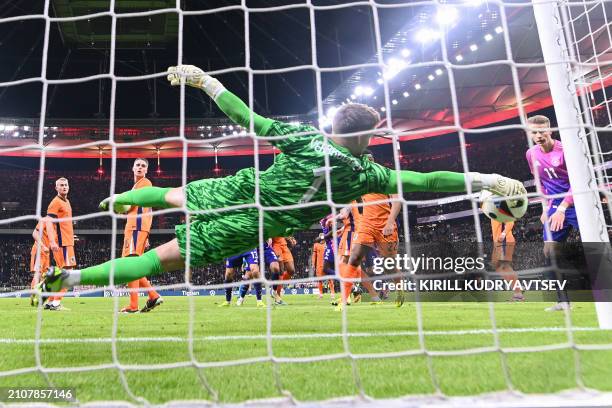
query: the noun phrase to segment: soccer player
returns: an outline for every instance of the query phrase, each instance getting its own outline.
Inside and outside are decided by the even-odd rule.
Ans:
[[[236,268],[240,268],[243,264],[247,264],[248,270],[247,275],[248,279],[257,279],[261,277],[259,266],[259,247],[239,255],[230,257],[225,260],[226,267],[224,280],[224,284],[228,284],[234,281]],[[278,260],[275,253],[267,243],[264,243],[264,256],[266,264],[271,273],[271,280],[278,280],[280,275],[280,268]],[[232,286],[225,287],[225,302],[221,303],[218,307],[227,307],[231,305],[232,291]],[[257,306],[261,307],[266,306],[261,299],[262,284],[258,282],[254,284],[257,298]],[[241,306],[247,293],[248,285],[240,285],[239,299],[236,306]],[[276,290],[272,290],[276,305],[286,305]]]
[[[314,270],[317,277],[322,277],[327,275],[324,268],[324,258],[326,247],[324,236],[324,234],[320,233],[313,245],[312,251],[311,262],[312,267]],[[335,293],[334,280],[329,278],[328,283],[328,287],[330,291],[331,299],[332,303],[335,302]],[[319,299],[323,299],[323,281],[319,279],[318,283],[319,295]]]
[[[293,246],[296,244],[295,239],[292,237],[284,238],[286,237],[273,237],[270,244],[279,261],[281,272],[281,280],[289,280],[294,276],[295,269],[293,256],[287,244],[287,238],[291,241]],[[280,295],[282,289],[282,285],[277,285],[276,292]]]
[[[531,172],[539,181],[542,192],[547,195],[553,195],[565,193],[570,193],[564,196],[547,201],[540,219],[543,225],[544,252],[547,259],[547,264],[551,263],[551,257],[558,248],[556,243],[565,242],[573,228],[579,231],[579,227],[571,193],[571,188],[567,169],[565,163],[562,142],[552,139],[552,133],[550,129],[550,120],[544,115],[531,116],[527,121],[529,128],[527,132],[535,145],[526,151],[526,156]],[[558,300],[557,304],[545,310],[549,311],[561,311],[570,309],[569,300],[565,291],[557,291]]]
[[[347,278],[368,278],[361,269],[361,264],[368,252],[375,247],[380,257],[393,258],[397,255],[398,245],[398,236],[396,219],[401,209],[401,203],[397,201],[390,203],[389,199],[398,198],[397,194],[388,195],[379,193],[370,193],[362,196],[362,200],[364,204],[363,211],[353,242],[348,263],[341,265],[341,276]],[[343,281],[342,301],[338,309],[340,310],[351,294],[353,282]],[[380,303],[380,298],[376,294],[371,301]]]
[[[148,240],[153,218],[151,214],[151,207],[131,206],[128,212],[128,216],[124,231],[124,240],[122,252],[122,257],[141,256],[144,252],[148,245]],[[148,312],[163,303],[163,298],[154,290],[146,277],[129,282],[127,286],[130,290],[130,304],[119,311],[122,313],[135,313],[139,311],[138,299],[139,295],[138,288],[148,288],[148,299],[145,305],[140,312]],[[146,176],[148,168],[148,160],[141,158],[136,158],[132,167],[134,182],[133,190],[152,186],[151,182]]]
[[[37,284],[42,280],[42,274],[48,270],[50,265],[49,238],[45,226],[47,220],[44,216],[37,224],[32,234],[34,241],[31,251],[31,255],[30,270],[32,274],[31,288],[34,289]],[[38,306],[36,301],[38,297],[33,293],[30,297],[30,304],[33,306]]]
[[[493,243],[493,250],[491,258],[491,262],[496,271],[502,275],[507,280],[514,283],[518,277],[512,266],[513,256],[516,241],[512,231],[514,226],[514,222],[503,223],[496,220],[491,219],[491,223]],[[520,288],[516,288],[510,301],[513,302],[523,302],[525,299]]]
[[[168,79],[174,87],[183,83],[206,92],[228,117],[245,128],[253,127],[257,135],[267,137],[269,141],[283,152],[268,169],[259,173],[259,204],[266,208],[263,215],[263,237],[288,236],[294,231],[306,229],[328,212],[325,167],[326,156],[329,163],[330,190],[336,203],[348,203],[369,192],[396,194],[398,182],[406,193],[417,191],[442,192],[465,192],[467,183],[474,192],[484,188],[502,196],[524,195],[526,191],[521,182],[494,174],[441,172],[421,173],[406,170],[397,172],[372,162],[362,155],[369,143],[380,117],[374,109],[362,104],[350,104],[340,107],[333,119],[333,133],[327,141],[316,128],[306,125],[293,125],[262,117],[251,111],[239,98],[229,91],[216,79],[194,66],[182,65],[168,69]],[[125,192],[106,199],[100,205],[104,210],[111,206],[116,211],[127,205],[163,208],[185,208],[198,214],[190,215],[190,223],[175,226],[176,238],[147,252],[143,256],[121,258],[77,271],[69,271],[58,268],[49,271],[40,287],[43,292],[76,285],[107,285],[112,270],[115,283],[127,282],[143,277],[184,268],[188,254],[191,266],[199,266],[219,262],[229,256],[241,253],[259,245],[260,208],[255,203],[255,172],[253,168],[239,170],[234,176],[199,180],[177,188],[149,187]],[[279,206],[294,206],[275,210]]]
[[[76,266],[76,260],[74,248],[74,238],[71,203],[68,199],[69,187],[69,183],[67,179],[62,177],[56,180],[55,187],[57,194],[50,203],[47,210],[47,215],[45,224],[47,235],[49,239],[49,247],[53,253],[53,257],[57,267],[67,270],[72,269]],[[61,301],[63,297],[62,293],[66,292],[68,288],[61,288],[56,291],[61,295],[49,297],[44,307],[45,309],[58,311],[69,310],[61,305]],[[61,219],[61,221],[52,221],[52,219]]]

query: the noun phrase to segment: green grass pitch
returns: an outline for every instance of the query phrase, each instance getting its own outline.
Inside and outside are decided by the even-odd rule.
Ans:
[[[193,304],[193,355],[198,362],[219,362],[269,356],[269,346],[265,336],[267,309],[256,309],[254,298],[249,296],[244,307],[217,308],[222,296],[210,297],[168,297],[165,304],[148,314],[117,315],[117,337],[130,340],[116,342],[116,357],[122,364],[143,366],[191,361],[188,339],[191,300]],[[154,404],[175,400],[212,399],[202,382],[204,377],[223,403],[282,396],[279,387],[300,400],[319,400],[358,394],[350,359],[342,358],[312,362],[260,362],[243,365],[206,367],[200,373],[192,367],[125,371],[130,391]],[[402,357],[362,359],[355,360],[356,372],[366,394],[380,398],[391,398],[414,394],[431,394],[436,390],[428,367],[429,357],[441,390],[448,395],[469,395],[506,390],[500,352],[480,354],[426,357],[422,354]],[[46,367],[72,367],[113,364],[112,342],[89,341],[85,339],[107,339],[112,336],[114,299],[104,298],[68,298],[63,302],[71,311],[43,313],[41,339],[69,339],[65,343],[47,342],[40,345],[42,364]],[[548,393],[577,387],[575,361],[578,356],[581,377],[586,387],[612,392],[612,350],[563,350],[511,353],[505,356],[515,389],[528,393]],[[342,317],[327,302],[310,295],[286,296],[290,306],[271,309],[273,338],[271,345],[273,356],[281,358],[311,357],[345,352],[343,338],[332,335],[341,333]],[[359,334],[348,339],[348,346],[353,354],[364,354],[419,350],[416,307],[412,302],[398,309],[392,303],[376,306],[363,303],[350,306],[347,312],[349,333]],[[447,351],[493,346],[494,338],[491,333],[478,333],[478,329],[490,329],[489,305],[484,303],[422,303],[426,350]],[[514,330],[566,326],[564,313],[544,313],[545,302],[519,304],[495,303],[494,307],[501,347],[531,347],[568,342],[566,331],[522,331]],[[34,343],[37,311],[23,299],[0,299],[0,372],[36,366]],[[94,371],[51,373],[50,378],[56,386],[75,388],[79,401],[122,400],[134,402],[126,392],[117,369],[108,368]],[[46,382],[39,372],[0,377],[0,387],[47,387]],[[571,314],[572,325],[581,328],[596,328],[597,323],[593,304],[575,304]],[[612,344],[612,331],[578,330],[573,333],[576,344]],[[174,341],[152,342],[150,338],[164,338]],[[448,334],[432,333],[438,331],[456,331]],[[127,298],[118,300],[122,306]]]

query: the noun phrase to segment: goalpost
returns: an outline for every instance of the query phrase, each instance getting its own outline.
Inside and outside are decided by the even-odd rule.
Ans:
[[[574,203],[580,227],[581,240],[585,243],[601,243],[598,249],[603,251],[604,265],[612,265],[608,232],[599,195],[600,189],[609,191],[609,187],[603,184],[604,180],[597,180],[593,167],[593,158],[588,143],[585,119],[589,119],[591,112],[587,104],[585,113],[580,107],[578,92],[582,92],[582,104],[587,103],[584,94],[587,87],[580,89],[575,82],[589,72],[595,70],[601,75],[601,70],[597,56],[599,52],[593,42],[593,51],[594,61],[586,63],[575,59],[574,46],[578,56],[584,51],[575,38],[571,48],[566,43],[566,35],[570,38],[574,32],[572,19],[564,26],[561,17],[561,9],[569,8],[569,14],[576,5],[571,1],[564,4],[559,4],[549,1],[533,0],[533,8],[556,115],[574,198]],[[600,327],[607,329],[612,328],[612,302],[595,302]],[[584,8],[588,20],[590,10],[586,8],[602,6],[605,17],[605,3],[596,1],[587,6],[586,2],[576,2],[578,7]],[[597,127],[591,123],[589,130],[593,140],[597,140]],[[604,26],[595,28],[610,31],[607,20]],[[605,83],[601,83],[605,101],[605,91]],[[603,273],[612,274],[611,270],[599,270]],[[595,160],[600,159],[595,151]],[[592,148],[597,149],[598,144],[594,144]],[[600,82],[606,80],[600,77]]]
[[[209,392],[215,404],[219,395],[205,374],[205,369],[263,363],[272,364],[274,387],[283,398],[260,403],[279,406],[299,403],[283,385],[278,373],[278,366],[289,363],[314,363],[347,359],[350,363],[355,392],[348,400],[357,405],[374,401],[389,406],[454,403],[496,407],[525,404],[526,395],[516,390],[506,359],[512,355],[570,349],[574,354],[575,389],[560,394],[536,396],[537,400],[529,400],[529,406],[549,406],[604,405],[612,399],[612,393],[585,388],[581,374],[580,350],[610,350],[611,344],[578,344],[574,338],[575,327],[566,312],[565,327],[535,329],[568,334],[566,340],[553,344],[507,347],[500,342],[500,333],[521,333],[521,329],[499,328],[493,304],[489,304],[491,327],[486,329],[426,331],[421,302],[416,302],[417,323],[414,330],[394,332],[388,336],[409,336],[418,338],[418,347],[386,352],[358,353],[351,350],[349,338],[381,335],[351,332],[346,309],[342,314],[341,330],[335,333],[320,333],[279,335],[272,332],[273,313],[268,305],[264,338],[267,344],[266,355],[249,358],[209,362],[199,361],[194,351],[195,333],[195,298],[189,297],[189,318],[186,339],[160,338],[138,338],[122,339],[118,333],[119,298],[115,298],[111,337],[90,341],[112,344],[112,363],[74,367],[46,367],[41,356],[41,344],[78,344],[88,339],[42,339],[41,332],[43,321],[42,307],[38,309],[34,339],[0,339],[0,344],[33,344],[36,364],[32,367],[5,369],[0,364],[0,379],[31,373],[42,375],[49,386],[54,386],[49,374],[116,370],[122,388],[136,403],[149,403],[129,383],[125,372],[189,368],[194,369],[201,387]],[[612,152],[601,151],[598,135],[612,130],[611,102],[605,91],[611,75],[604,67],[612,63],[607,58],[611,55],[610,24],[605,11],[608,1],[557,2],[533,0],[533,8],[542,46],[544,61],[533,65],[546,66],[560,133],[564,146],[583,241],[598,243],[609,250],[607,228],[598,193],[608,196],[608,211],[612,214],[610,184],[606,162],[612,160]],[[376,61],[352,67],[386,69],[379,17],[380,10],[407,7],[410,2],[392,4],[373,0],[348,2],[334,5],[320,5],[316,0],[307,0],[303,3],[257,9],[249,8],[246,2],[216,10],[184,11],[179,0],[174,8],[136,13],[120,14],[115,11],[116,0],[110,0],[109,12],[66,18],[52,18],[49,13],[51,0],[45,0],[44,14],[6,18],[0,18],[0,23],[29,19],[44,19],[46,23],[41,77],[31,79],[0,83],[3,87],[38,81],[44,84],[37,146],[41,151],[40,166],[44,171],[46,147],[43,138],[45,124],[48,86],[54,83],[74,83],[103,78],[112,80],[108,145],[112,145],[113,156],[111,190],[115,188],[117,142],[113,139],[117,82],[166,76],[163,72],[137,77],[118,77],[115,72],[115,40],[117,19],[166,12],[178,13],[178,64],[182,63],[183,23],[184,16],[194,16],[229,10],[242,11],[245,17],[245,66],[231,68],[248,73],[248,106],[254,107],[253,76],[269,71],[252,69],[250,59],[249,14],[305,7],[309,13],[312,54],[312,63],[303,66],[274,70],[280,72],[309,68],[315,72],[318,116],[324,117],[322,73],[346,70],[346,66],[324,68],[317,63],[317,39],[315,27],[315,12],[341,9],[358,5],[369,7],[372,14],[376,47]],[[46,76],[50,22],[75,21],[102,16],[112,17],[109,72],[93,77],[50,81]],[[434,389],[433,394],[380,401],[368,396],[357,363],[364,360],[390,359],[410,356],[423,357]],[[488,353],[498,355],[504,383],[504,391],[481,396],[447,397],[438,381],[434,359],[483,355]],[[182,340],[187,342],[188,358],[180,362],[148,365],[123,363],[118,356],[117,345],[123,342],[178,342]],[[470,170],[465,139],[466,129],[460,118],[454,70],[483,66],[489,63],[460,64],[448,54],[444,32],[441,36],[443,60],[422,62],[420,66],[442,68],[448,73],[454,124],[442,127],[451,128],[459,134],[463,169]],[[318,338],[318,337],[342,337],[344,349],[339,353],[304,357],[278,357],[273,346],[273,340]],[[599,26],[588,28],[591,35],[606,31],[609,41],[604,52],[594,49],[592,58],[585,59],[574,25],[578,20],[576,8],[584,6],[587,20],[590,8],[599,6],[604,10],[605,21]],[[529,7],[529,3],[505,3],[500,0],[489,0],[491,6],[500,8],[500,23],[508,60],[492,62],[508,65],[512,71],[513,85],[521,126],[511,125],[505,128],[527,129],[517,70],[521,65],[514,60],[510,43],[506,7]],[[430,350],[425,340],[426,336],[470,336],[478,333],[492,334],[492,343],[485,347],[468,347],[450,350]],[[400,133],[392,125],[393,102],[388,78],[382,76],[381,81],[384,98],[384,110],[393,144],[393,166],[400,169],[399,137],[412,132]],[[185,157],[190,142],[185,135],[185,86],[180,87],[180,134],[166,139],[183,141]],[[612,329],[612,303],[601,302],[596,305],[600,328]],[[179,286],[189,291],[221,289],[228,285],[200,285],[192,283],[186,267],[185,282]],[[20,220],[40,218],[43,212],[42,194],[44,173],[40,173],[36,213]],[[403,223],[406,233],[406,253],[411,249],[407,207],[409,201],[402,199]],[[472,204],[475,234],[482,243],[482,237],[477,206]],[[594,123],[593,113],[602,109],[607,113],[606,124]],[[254,163],[259,173],[258,141],[251,133],[254,143]],[[263,224],[263,210],[256,185],[256,205],[260,213],[260,228]],[[416,6],[442,7],[445,2],[423,1]],[[327,202],[336,211],[340,206],[333,203],[331,187],[327,188]],[[592,92],[602,92],[603,102],[593,103]],[[118,217],[113,216],[113,249],[115,243]],[[187,163],[183,160],[182,181],[187,182]],[[285,283],[302,283],[313,279],[292,279]],[[329,187],[329,161],[327,157],[325,175]],[[467,2],[449,3],[461,8],[467,7]],[[269,293],[272,283],[264,278],[263,282]],[[123,143],[120,147],[139,146],[135,143]],[[0,147],[0,154],[14,150]],[[183,211],[189,223],[189,213],[185,207]],[[588,76],[588,86],[580,86]],[[259,236],[263,246],[263,227]],[[0,220],[0,226],[12,221]],[[347,401],[330,401],[332,405]],[[222,341],[218,336],[211,340]]]

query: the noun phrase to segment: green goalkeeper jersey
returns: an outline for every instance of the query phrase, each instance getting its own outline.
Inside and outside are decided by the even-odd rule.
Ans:
[[[187,225],[178,225],[176,229],[182,254],[190,257],[192,266],[220,261],[224,258],[256,247],[260,241],[260,208],[263,231],[261,238],[289,235],[295,230],[306,229],[332,211],[327,203],[347,203],[369,192],[386,192],[391,174],[390,170],[373,162],[365,156],[355,157],[345,148],[327,140],[314,127],[302,125],[297,126],[257,116],[256,132],[261,136],[288,136],[282,139],[274,138],[269,141],[283,152],[276,157],[275,163],[266,170],[259,172],[258,183],[254,168],[242,169],[233,176],[216,179],[206,179],[189,183],[186,188],[187,206],[193,215],[190,221],[190,248],[187,252]],[[234,94],[226,92],[219,104],[236,103]],[[243,126],[248,118],[243,111],[242,116],[234,119]],[[258,184],[259,199],[256,199],[256,184]],[[325,162],[326,154],[329,159],[329,168]],[[326,172],[329,176],[329,197]],[[229,101],[223,101],[225,95]]]

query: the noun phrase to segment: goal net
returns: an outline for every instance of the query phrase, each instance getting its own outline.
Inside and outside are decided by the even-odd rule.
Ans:
[[[482,215],[477,194],[401,194],[390,201],[400,203],[398,253],[416,258],[431,250],[463,257],[474,253],[502,266],[493,271],[507,281],[543,277],[540,213],[547,198],[525,162],[525,153],[534,143],[527,135],[527,117],[540,112],[551,117],[553,131],[560,133],[572,182],[582,240],[609,248],[612,212],[612,103],[612,43],[609,0],[518,2],[491,0],[440,1],[228,0],[209,2],[145,2],[129,12],[125,1],[112,0],[100,11],[98,5],[62,8],[71,2],[45,0],[41,10],[0,9],[0,27],[39,19],[44,24],[40,75],[16,76],[0,77],[0,90],[34,83],[41,84],[40,117],[34,122],[18,117],[1,119],[0,157],[13,157],[37,150],[40,166],[35,177],[8,172],[0,179],[13,193],[20,191],[20,180],[36,181],[35,205],[28,207],[3,202],[2,232],[5,257],[29,247],[32,226],[45,215],[45,191],[60,172],[48,170],[49,157],[79,157],[90,149],[111,160],[110,175],[101,170],[81,191],[92,191],[80,200],[91,201],[130,189],[118,164],[152,146],[157,156],[157,185],[184,185],[197,178],[224,176],[217,161],[248,152],[258,177],[279,153],[268,141],[230,123],[208,102],[183,85],[174,93],[175,126],[138,125],[150,129],[129,141],[119,131],[120,106],[129,105],[117,91],[127,82],[159,82],[167,76],[163,60],[135,76],[122,73],[119,41],[129,41],[123,29],[133,21],[148,20],[150,31],[157,16],[172,15],[168,24],[177,58],[169,65],[194,64],[240,88],[237,92],[251,109],[281,119],[319,127],[328,145],[331,119],[341,105],[358,102],[376,108],[382,119],[371,147],[378,162],[395,170],[499,173],[523,181],[530,191],[528,213],[516,226],[517,245],[525,244],[515,267],[494,250],[490,221]],[[603,406],[611,401],[612,336],[610,302],[577,302],[570,311],[543,312],[557,298],[535,295],[524,303],[511,290],[492,297],[436,297],[409,293],[403,307],[397,309],[391,300],[375,307],[357,303],[338,312],[318,300],[317,282],[330,280],[329,276],[314,276],[310,250],[319,228],[296,232],[295,275],[283,281],[271,281],[264,260],[264,212],[257,180],[253,206],[259,212],[262,279],[223,283],[223,265],[190,268],[150,279],[155,288],[167,299],[157,311],[128,320],[120,312],[126,291],[123,286],[81,287],[65,295],[71,310],[61,314],[24,306],[31,288],[9,282],[20,273],[10,262],[2,272],[1,312],[7,322],[0,332],[0,396],[3,402],[20,402],[20,389],[35,402],[31,389],[72,390],[70,401],[105,406],[111,401],[132,404],[192,405],[197,403],[278,406],[305,403],[403,406],[445,404],[496,406]],[[62,120],[49,121],[48,106],[55,86],[80,84],[93,81],[107,82],[109,118],[103,129],[81,125],[96,136],[70,139]],[[109,56],[99,73],[59,79],[48,74],[50,40],[56,29],[66,36],[99,19],[109,22],[108,41],[93,36],[86,40]],[[106,239],[103,244],[82,243],[89,253],[104,252],[105,260],[118,258],[125,216],[94,211],[83,213],[75,208],[76,232]],[[217,309],[226,288],[262,282],[267,308]],[[170,220],[151,234],[152,246],[173,238],[173,221],[189,223],[198,215],[184,208],[153,211],[154,216]],[[336,216],[347,204],[334,202],[328,149],[320,187],[326,189],[325,201],[289,204],[274,211],[321,205]],[[220,53],[219,64],[185,51],[186,37],[199,35]],[[160,157],[168,145],[182,158],[172,176],[161,172]],[[202,170],[189,163],[198,148],[214,159],[214,168]],[[382,282],[410,279],[412,268],[399,268],[394,273],[372,276]],[[283,284],[289,307],[274,306],[271,294],[278,282]],[[284,104],[300,107],[289,116],[272,115]],[[334,259],[336,288],[345,281],[339,274],[341,257]],[[334,223],[331,234],[336,254],[341,231]],[[208,117],[190,118],[194,108],[207,111]],[[241,48],[224,51],[235,39],[241,38]],[[275,60],[265,52],[287,54]],[[265,50],[254,39],[270,42]],[[156,32],[145,35],[153,44]],[[280,84],[286,91],[269,91]]]

